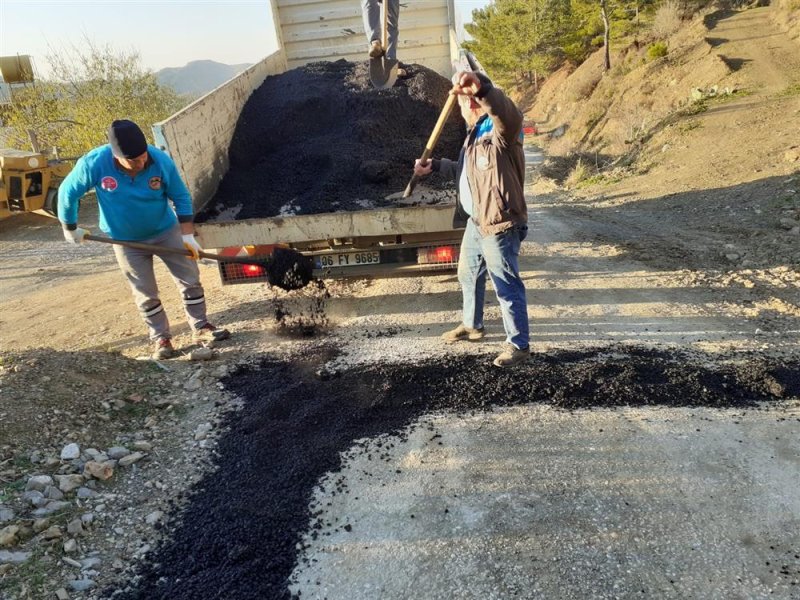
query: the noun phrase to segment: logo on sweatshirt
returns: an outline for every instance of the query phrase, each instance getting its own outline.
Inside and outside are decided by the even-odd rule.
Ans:
[[[102,177],[101,184],[101,188],[106,191],[110,192],[115,190],[118,186],[118,182],[115,178],[110,176]]]
[[[150,189],[154,190],[158,190],[161,189],[161,177],[157,176],[156,176],[149,178],[149,185]]]

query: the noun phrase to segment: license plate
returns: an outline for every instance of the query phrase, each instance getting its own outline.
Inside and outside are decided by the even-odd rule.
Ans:
[[[380,263],[380,254],[377,250],[370,252],[358,252],[342,253],[322,255],[316,257],[316,267],[321,269],[328,268],[353,266],[374,265]]]

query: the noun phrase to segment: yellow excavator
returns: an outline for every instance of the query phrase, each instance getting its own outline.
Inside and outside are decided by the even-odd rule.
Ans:
[[[72,162],[58,159],[52,160],[39,151],[35,133],[30,130],[29,135],[33,150],[29,152],[16,149],[0,148],[0,219],[24,212],[38,212],[54,216],[56,212],[58,187],[72,168]],[[13,84],[25,84],[33,82],[33,70],[30,56],[18,56],[0,57],[0,75],[10,91]],[[13,101],[13,95],[8,100]]]
[[[48,160],[43,154],[12,149],[0,149],[0,220],[16,213],[34,211],[54,216],[56,214],[58,186],[72,168],[72,163],[55,160]]]

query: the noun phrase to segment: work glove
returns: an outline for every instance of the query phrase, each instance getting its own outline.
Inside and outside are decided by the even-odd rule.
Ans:
[[[200,259],[200,252],[202,252],[202,248],[197,241],[194,234],[183,234],[182,237],[184,246],[187,250],[191,252],[191,256],[189,258],[196,261]]]
[[[66,241],[76,245],[80,244],[84,242],[84,237],[90,234],[89,230],[82,228],[78,227],[71,230],[66,228],[62,228],[63,234]]]

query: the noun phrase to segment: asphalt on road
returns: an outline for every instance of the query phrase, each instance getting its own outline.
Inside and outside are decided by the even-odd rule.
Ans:
[[[713,412],[725,423],[747,421],[741,413],[765,414],[777,433],[790,436],[773,474],[790,480],[798,475],[797,417],[785,403],[800,394],[800,365],[745,356],[724,365],[684,354],[624,348],[536,355],[520,369],[500,370],[490,366],[486,356],[469,356],[411,364],[389,364],[332,373],[325,366],[337,352],[320,345],[288,361],[265,360],[260,367],[239,371],[225,382],[229,389],[244,399],[244,408],[229,417],[229,430],[220,438],[216,458],[217,471],[199,483],[182,513],[172,515],[170,537],[150,555],[134,586],[106,596],[127,599],[272,598],[307,597],[348,598],[521,597],[526,598],[633,597],[634,592],[659,597],[683,597],[681,587],[706,573],[711,586],[695,597],[760,597],[768,589],[790,589],[800,569],[794,553],[798,552],[796,499],[784,498],[783,537],[755,505],[737,516],[753,530],[752,541],[738,544],[737,564],[770,552],[779,566],[770,585],[761,573],[738,583],[726,565],[731,553],[725,543],[687,563],[681,532],[681,495],[669,511],[663,511],[665,499],[679,487],[667,477],[658,478],[655,498],[629,481],[583,510],[581,504],[594,487],[579,477],[578,495],[556,488],[545,494],[534,485],[517,491],[527,502],[507,502],[503,511],[495,510],[509,479],[525,477],[553,482],[570,481],[587,466],[597,467],[602,460],[569,453],[558,458],[557,448],[533,447],[527,461],[515,462],[521,438],[533,445],[536,439],[525,434],[543,419],[518,416],[495,430],[489,446],[510,457],[502,469],[475,469],[475,446],[453,442],[449,470],[431,470],[411,459],[421,448],[398,452],[411,439],[447,452],[453,426],[504,410],[549,411],[549,421],[576,422],[579,439],[562,438],[563,447],[587,444],[585,451],[612,439],[584,415],[598,409],[658,418],[664,407]],[[648,582],[641,579],[652,557],[636,550],[640,536],[649,536],[641,505],[649,501],[667,520],[654,530],[660,537],[659,552],[674,552],[675,584],[667,584],[670,558],[659,555],[662,578]],[[700,487],[709,515],[716,515],[713,496],[719,483],[692,474],[693,468],[673,461],[678,454],[664,458],[673,478],[682,472],[686,489]],[[582,512],[622,515],[615,525],[619,541],[607,556],[597,538],[603,530],[580,516]],[[685,417],[670,433],[695,437],[686,447],[700,449],[711,419]],[[613,481],[633,471],[646,481],[647,465],[622,468],[630,457],[608,455],[602,476]],[[473,492],[461,498],[446,487],[455,468],[463,478],[482,478],[480,498]],[[424,542],[451,548],[446,555],[470,559],[453,571],[432,552],[415,552]],[[720,519],[686,515],[700,551],[709,523],[718,528]],[[522,520],[528,526],[515,532],[513,544],[497,535],[501,523]],[[368,515],[380,516],[394,512],[391,530],[370,527]],[[575,556],[574,544],[589,548],[572,567],[561,562]],[[735,442],[729,433],[722,437],[738,452],[757,441]],[[352,473],[353,462],[381,471]],[[656,438],[642,434],[636,445],[647,448]],[[408,493],[404,472],[414,473],[413,494]],[[493,507],[492,519],[477,518],[481,508]],[[515,551],[531,558],[525,565],[510,558]],[[384,548],[377,563],[367,548]],[[329,571],[323,568],[326,558],[339,557]],[[381,488],[383,502],[375,503],[374,488]],[[457,544],[479,546],[462,554]],[[630,540],[628,557],[623,557],[624,540]],[[425,492],[438,489],[435,500]],[[628,501],[638,505],[626,512]]]

